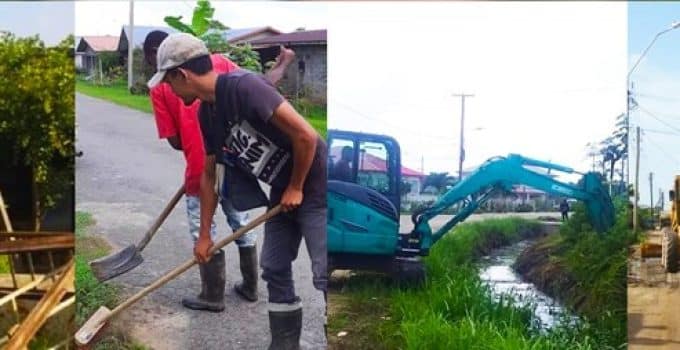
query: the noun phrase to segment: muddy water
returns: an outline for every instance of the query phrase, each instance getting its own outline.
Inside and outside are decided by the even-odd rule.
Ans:
[[[531,283],[523,281],[521,276],[512,269],[512,265],[523,250],[532,244],[532,240],[525,240],[510,246],[499,248],[481,259],[479,273],[481,278],[490,285],[496,298],[500,298],[503,294],[512,296],[518,306],[531,305],[534,309],[535,320],[542,329],[549,329],[561,322],[577,322],[577,317],[571,314],[558,302],[540,291]]]

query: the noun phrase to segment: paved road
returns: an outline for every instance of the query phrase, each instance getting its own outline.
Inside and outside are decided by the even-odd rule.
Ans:
[[[85,153],[76,163],[76,188],[77,210],[92,213],[97,223],[91,232],[103,235],[114,247],[123,247],[137,242],[183,181],[184,160],[181,153],[171,149],[165,141],[158,140],[154,122],[150,115],[77,94],[78,149]],[[199,287],[198,271],[195,267],[150,295],[121,315],[117,324],[141,342],[156,349],[265,349],[269,341],[265,284],[261,279],[259,286],[260,301],[251,304],[241,301],[231,289],[231,285],[240,279],[237,248],[231,244],[227,249],[227,310],[222,313],[206,313],[187,310],[180,305],[181,298],[196,292]],[[143,252],[145,263],[112,281],[122,285],[125,293],[137,291],[192,256],[192,245],[188,233],[184,202],[181,202]],[[325,346],[323,327],[323,296],[313,288],[308,256],[305,248],[301,247],[299,256],[294,265],[296,288],[304,303],[304,318],[302,344],[304,349],[319,349]],[[230,232],[220,211],[217,218],[222,238]],[[263,210],[257,210],[250,215],[258,215]],[[261,243],[262,229],[257,240]]]
[[[680,349],[680,315],[678,307],[680,303],[680,273],[666,273],[659,258],[651,258],[641,259],[639,245],[635,245],[633,254],[629,257],[628,284],[627,294],[628,298],[628,350],[667,350]],[[653,231],[648,233],[648,240],[652,243],[661,244],[661,231]]]

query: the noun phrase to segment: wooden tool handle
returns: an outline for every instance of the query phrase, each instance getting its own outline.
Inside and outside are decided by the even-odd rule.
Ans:
[[[173,279],[187,270],[197,263],[197,260],[193,257],[158,279],[150,285],[135,294],[112,310],[106,317],[102,319],[101,323],[105,322],[113,317],[123,310],[151,292]],[[260,225],[281,212],[282,206],[278,205],[250,222],[246,225],[240,228],[231,235],[217,242],[210,250],[211,254],[237,239],[247,232]]]
[[[153,224],[145,234],[143,238],[136,247],[137,251],[141,252],[150,241],[151,239],[165,220],[169,214],[170,214],[185,192],[185,188],[183,184],[175,194],[159,216]]]

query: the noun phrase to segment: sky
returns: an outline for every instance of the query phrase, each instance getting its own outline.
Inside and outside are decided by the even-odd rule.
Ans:
[[[0,2],[0,30],[9,31],[20,37],[32,36],[37,34],[44,41],[46,45],[54,45],[58,43],[69,35],[74,33],[74,2],[51,1],[49,2]]]
[[[301,27],[309,30],[326,28],[327,18],[327,7],[324,3],[275,2],[213,1],[212,4],[215,9],[214,17],[230,28],[242,28],[266,26],[270,26],[285,32],[293,31]],[[90,35],[120,35],[122,25],[129,25],[129,1],[80,1],[75,4],[76,18],[75,32],[77,36]],[[167,26],[163,19],[166,16],[182,16],[185,23],[189,21],[196,1],[134,1],[134,17],[135,25],[161,26]],[[106,13],[105,18],[99,14]]]
[[[586,143],[603,139],[613,131],[616,116],[625,111],[625,97],[627,10],[625,3],[508,3],[429,2],[425,3],[393,3],[388,7],[381,3],[353,4],[334,3],[333,15],[329,24],[328,80],[329,128],[388,134],[400,141],[403,165],[420,171],[423,159],[425,172],[444,171],[457,175],[461,103],[453,94],[462,92],[476,95],[465,102],[465,168],[475,167],[490,157],[515,153],[568,166],[585,172],[591,168],[591,162],[587,157]]]
[[[641,108],[631,111],[631,135],[635,136],[633,129],[638,126],[642,128],[640,158],[640,205],[650,206],[650,194],[649,173],[653,172],[653,202],[658,202],[660,188],[664,193],[667,209],[669,192],[675,175],[680,175],[680,99],[680,28],[661,35],[649,50],[640,63],[631,74],[632,91]],[[670,27],[673,22],[680,21],[680,3],[629,3],[629,49],[628,53],[630,69],[644,50],[651,42],[656,34]],[[634,181],[635,138],[631,138],[631,181]]]

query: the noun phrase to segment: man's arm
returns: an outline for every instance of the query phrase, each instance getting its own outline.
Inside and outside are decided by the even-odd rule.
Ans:
[[[292,143],[293,153],[293,168],[289,183],[282,197],[281,201],[284,211],[292,210],[301,204],[303,197],[303,188],[305,180],[310,169],[315,155],[317,143],[317,133],[299,113],[285,100],[274,111],[271,120],[274,126],[278,128],[289,137]]]
[[[275,65],[267,72],[263,75],[274,85],[278,85],[279,81],[283,78],[288,67],[293,61],[295,58],[295,52],[291,49],[285,48],[282,44],[280,47],[280,52],[277,58],[276,57]]]
[[[210,232],[213,218],[217,205],[217,195],[214,190],[216,173],[215,175],[216,162],[214,155],[207,155],[205,160],[204,169],[201,176],[200,185],[200,222],[199,237],[194,250],[199,263],[203,263],[208,261],[210,257],[207,253],[213,243],[211,239]]]
[[[182,150],[181,139],[179,135],[179,127],[177,123],[176,113],[178,113],[180,104],[178,104],[179,98],[175,96],[166,96],[165,92],[161,86],[153,88],[150,92],[150,96],[159,137],[167,139],[170,146],[177,150]]]

